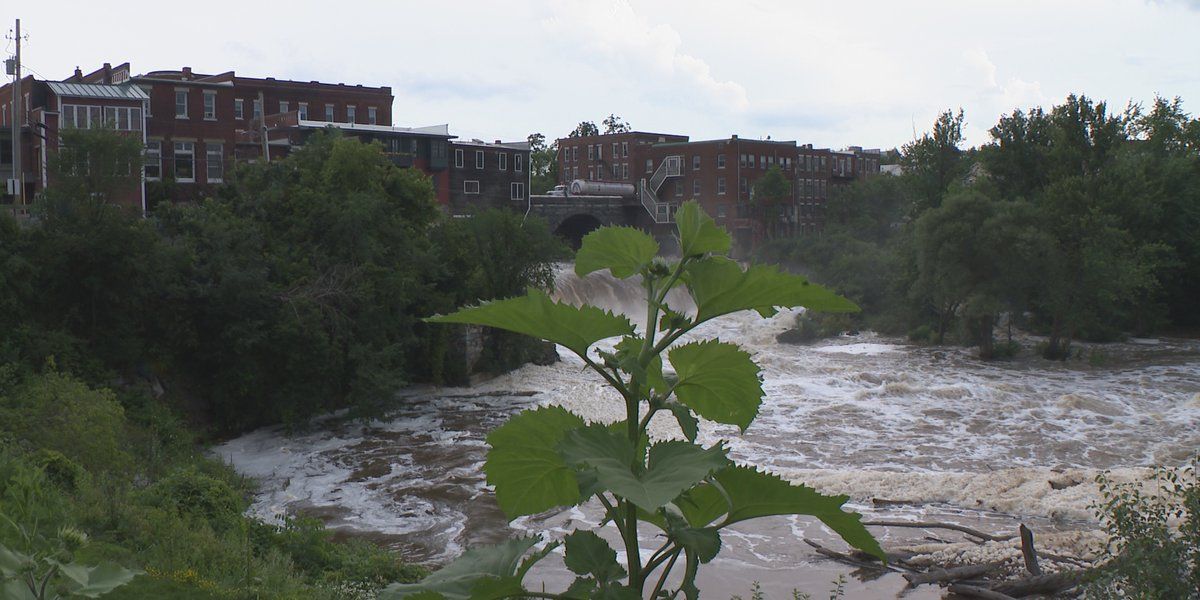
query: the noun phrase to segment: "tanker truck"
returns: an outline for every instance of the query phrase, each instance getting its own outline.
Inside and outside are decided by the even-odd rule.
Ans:
[[[575,179],[570,184],[565,195],[572,196],[611,196],[631,198],[636,196],[636,188],[633,184],[625,183],[589,181],[581,179]]]

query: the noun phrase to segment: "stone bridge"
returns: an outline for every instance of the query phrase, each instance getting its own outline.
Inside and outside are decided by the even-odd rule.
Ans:
[[[623,225],[639,227],[652,232],[650,220],[645,208],[636,199],[617,196],[559,196],[531,195],[530,200],[530,214],[538,216],[547,222],[551,231],[567,240],[572,247],[578,249],[582,239],[588,232],[605,225]]]

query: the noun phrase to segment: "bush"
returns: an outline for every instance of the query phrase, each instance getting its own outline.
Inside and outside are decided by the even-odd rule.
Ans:
[[[174,472],[155,483],[145,490],[142,496],[145,505],[162,508],[187,519],[201,519],[219,530],[227,529],[236,524],[247,504],[243,496],[225,481],[201,472],[194,467],[188,467]]]
[[[1200,457],[1184,467],[1176,469],[1159,467],[1148,482],[1113,483],[1105,473],[1097,477],[1103,501],[1095,509],[1108,534],[1105,552],[1107,558],[1096,579],[1087,586],[1087,597],[1094,599],[1126,598],[1173,599],[1200,598],[1200,478],[1198,472]]]

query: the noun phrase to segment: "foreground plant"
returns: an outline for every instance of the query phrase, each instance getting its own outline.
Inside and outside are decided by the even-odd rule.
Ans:
[[[127,583],[140,573],[109,563],[92,566],[73,561],[73,553],[88,542],[87,534],[73,528],[63,526],[51,542],[54,549],[26,554],[0,544],[0,600],[50,600],[75,597],[98,598]],[[48,541],[34,533],[27,533],[25,529],[17,527],[27,544],[45,546]]]
[[[672,346],[699,325],[720,316],[751,309],[770,317],[778,307],[800,307],[820,311],[845,312],[858,310],[852,303],[804,279],[764,265],[744,268],[727,257],[731,238],[691,201],[675,215],[682,258],[671,263],[658,259],[659,244],[646,233],[627,227],[604,227],[585,236],[574,267],[579,276],[606,269],[621,280],[639,275],[647,297],[645,330],[639,333],[628,319],[587,304],[581,307],[555,302],[539,290],[530,290],[526,296],[491,302],[429,319],[434,322],[485,325],[545,339],[569,349],[619,393],[625,405],[626,419],[612,424],[591,423],[559,406],[525,410],[491,433],[485,471],[500,506],[510,519],[595,500],[605,509],[601,527],[614,529],[627,560],[621,565],[613,548],[595,531],[577,530],[563,538],[566,566],[578,577],[561,595],[528,591],[522,581],[529,568],[559,545],[556,541],[533,553],[538,536],[470,550],[453,563],[416,584],[390,586],[381,596],[488,600],[509,597],[588,598],[697,597],[696,578],[699,566],[718,556],[723,528],[757,517],[794,514],[815,516],[854,547],[883,559],[882,550],[860,522],[860,515],[841,510],[846,496],[826,496],[752,467],[732,463],[723,442],[706,448],[696,442],[699,418],[746,428],[753,422],[763,397],[759,366],[735,344],[710,339]],[[673,415],[686,440],[650,442],[646,427],[658,412]],[[664,301],[670,289],[683,285],[697,305],[694,316],[675,311]],[[643,562],[638,539],[644,525],[657,529],[661,545]],[[620,336],[612,352],[592,348],[598,341]],[[683,575],[669,579],[670,574],[681,567]],[[674,371],[664,369],[664,355]]]

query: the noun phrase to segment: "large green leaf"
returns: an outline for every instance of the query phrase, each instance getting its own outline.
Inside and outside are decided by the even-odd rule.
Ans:
[[[756,310],[765,316],[773,314],[776,307],[805,307],[812,310],[826,312],[851,312],[859,310],[855,304],[820,286],[809,283],[806,278],[781,272],[777,267],[766,265],[753,265],[745,271],[734,261],[724,257],[712,256],[686,265],[686,283],[697,306],[697,323],[719,316],[743,310]]]
[[[509,519],[541,512],[554,507],[573,505],[581,501],[579,485],[572,470],[563,460],[557,449],[566,432],[585,426],[583,419],[560,407],[553,406],[523,411],[489,434],[487,440],[490,446],[484,468],[488,483],[495,487],[497,501]]]
[[[590,575],[603,586],[624,576],[626,572],[619,564],[616,559],[616,553],[607,542],[592,531],[583,530],[575,532],[565,537],[565,551],[564,564],[569,570],[578,575]]]
[[[633,334],[633,327],[628,319],[592,306],[575,307],[565,303],[555,302],[541,290],[530,289],[527,295],[484,303],[474,307],[465,308],[448,315],[439,315],[425,319],[430,322],[472,324],[494,327],[548,340],[566,347],[581,356],[586,356],[587,350],[593,343],[606,338]]]
[[[423,598],[432,592],[450,600],[471,600],[476,585],[480,585],[480,594],[486,596],[488,592],[493,590],[493,583],[480,581],[491,578],[505,580],[514,576],[523,555],[538,541],[538,537],[513,539],[495,546],[481,546],[468,550],[457,559],[442,569],[431,574],[418,583],[410,584],[391,584],[379,594],[380,600],[395,600],[419,595]],[[502,581],[500,587],[511,587]]]
[[[67,588],[72,595],[90,598],[97,598],[127,583],[143,572],[130,570],[112,563],[104,563],[94,567],[73,563],[58,564],[60,574],[68,579]]]
[[[640,230],[630,227],[609,227],[598,228],[584,237],[580,249],[576,254],[575,271],[578,276],[582,277],[595,271],[610,269],[614,277],[624,279],[638,273],[655,258],[659,250],[659,245],[653,238]]]
[[[682,255],[686,257],[708,253],[725,254],[730,250],[731,240],[727,232],[716,224],[700,207],[695,201],[689,201],[684,203],[676,213],[675,218],[679,235]]]
[[[668,534],[677,542],[679,546],[689,551],[698,558],[700,563],[708,563],[716,557],[721,547],[721,540],[718,529],[714,527],[691,527],[682,515],[669,511],[662,511]]]
[[[33,565],[33,561],[31,557],[16,551],[11,550],[2,544],[0,544],[0,580],[5,578],[14,577],[19,573]]]
[[[748,354],[733,344],[715,341],[705,341],[676,347],[669,352],[669,359],[678,376],[675,392],[681,402],[694,410],[702,417],[712,421],[737,425],[744,431],[755,418],[764,393],[759,378],[760,370]]]
[[[804,485],[794,485],[774,475],[743,466],[736,466],[719,471],[714,477],[725,491],[732,503],[726,520],[728,524],[764,516],[796,514],[814,516],[840,536],[851,546],[884,560],[884,553],[874,538],[861,523],[861,514],[843,511],[841,507],[849,497],[843,495],[835,496],[824,495]],[[712,507],[721,497],[719,491],[708,484],[692,490],[690,495],[696,506]],[[700,510],[688,518],[696,526],[692,518],[703,520]],[[683,509],[686,516],[689,510]]]
[[[631,468],[636,455],[636,449],[626,437],[603,426],[594,425],[569,432],[560,445],[560,450],[568,463],[593,468],[600,484],[645,510],[652,511],[666,504],[713,472],[727,465],[726,451],[720,444],[708,449],[683,441],[661,442],[650,447],[647,466],[644,471],[636,472]]]

